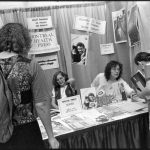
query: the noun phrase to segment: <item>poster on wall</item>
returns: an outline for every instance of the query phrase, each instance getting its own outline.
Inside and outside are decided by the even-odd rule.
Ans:
[[[81,98],[83,110],[84,109],[96,108],[97,106],[96,94],[96,90],[95,87],[88,87],[90,88],[86,88],[80,89]]]
[[[60,47],[57,42],[56,32],[53,28],[52,30],[39,32],[30,32],[31,38],[32,39],[31,44],[31,49],[29,53],[32,54],[50,53],[52,52],[59,51],[60,49]]]
[[[47,16],[43,17],[37,17],[27,18],[27,21],[28,29],[39,29],[52,28],[53,27],[52,22],[51,16]]]
[[[131,47],[132,47],[139,43],[140,41],[139,29],[138,24],[138,19],[137,17],[138,9],[137,5],[134,6],[130,8],[132,9],[128,10],[127,17],[128,32],[129,38],[129,43]]]
[[[127,42],[127,33],[126,18],[126,11],[125,9],[121,9],[118,11],[112,12],[112,19],[113,27],[114,37],[115,43],[120,43]]]
[[[100,44],[100,49],[101,55],[113,54],[114,52],[114,47],[113,43],[110,43],[106,44]]]
[[[73,27],[74,29],[84,31],[90,32],[98,34],[105,34],[106,21],[98,20],[96,19],[83,16],[75,16]]]
[[[89,35],[72,34],[71,34],[71,49],[72,63],[75,64],[81,65],[85,65],[87,64],[88,48]]]
[[[39,63],[43,70],[51,69],[58,68],[59,68],[58,58],[57,54],[45,54],[47,55],[43,54],[45,55],[38,54],[40,55],[35,55],[35,58],[38,63]]]

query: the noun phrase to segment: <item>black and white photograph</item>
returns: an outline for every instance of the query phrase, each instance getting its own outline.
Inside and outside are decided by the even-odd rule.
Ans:
[[[126,11],[125,9],[121,9],[121,10],[113,12],[112,13],[112,18],[113,28],[115,43],[120,43],[127,42],[127,33],[126,18]]]
[[[87,35],[83,35],[71,34],[71,49],[72,63],[74,63],[80,65],[86,65],[87,61],[88,51],[88,42],[89,36]]]
[[[150,149],[150,45],[150,1],[47,1],[34,1],[0,1],[0,150],[22,150],[75,149]]]

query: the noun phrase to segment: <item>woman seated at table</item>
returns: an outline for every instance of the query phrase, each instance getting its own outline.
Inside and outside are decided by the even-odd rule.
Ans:
[[[56,100],[68,97],[77,95],[77,91],[75,89],[75,82],[74,78],[71,78],[69,79],[67,74],[61,71],[59,71],[55,73],[53,77],[52,84],[53,82],[52,98],[52,106],[56,109],[58,109],[58,101]]]
[[[97,93],[101,90],[105,91],[105,96],[106,94],[108,99],[109,97],[108,103],[118,102],[123,100],[127,100],[127,98],[131,98],[133,102],[134,101],[144,101],[144,99],[139,98],[134,90],[123,80],[121,76],[122,76],[123,66],[120,62],[113,60],[106,65],[104,73],[99,73],[93,81],[91,85],[91,87],[95,87]]]

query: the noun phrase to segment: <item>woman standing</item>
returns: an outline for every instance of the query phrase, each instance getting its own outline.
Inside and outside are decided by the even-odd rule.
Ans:
[[[0,29],[0,51],[1,67],[4,75],[7,80],[9,88],[12,92],[13,96],[13,113],[12,117],[14,128],[13,134],[11,138],[8,142],[4,144],[0,144],[0,147],[8,149],[8,148],[13,150],[16,149],[43,149],[44,146],[40,130],[36,118],[38,114],[45,128],[48,135],[48,142],[52,148],[58,148],[59,144],[53,134],[51,123],[51,118],[49,113],[49,109],[48,105],[50,97],[51,98],[49,93],[47,83],[44,72],[40,66],[37,62],[28,58],[28,53],[30,49],[31,45],[31,38],[29,34],[28,29],[21,24],[17,23],[9,23],[5,25]]]

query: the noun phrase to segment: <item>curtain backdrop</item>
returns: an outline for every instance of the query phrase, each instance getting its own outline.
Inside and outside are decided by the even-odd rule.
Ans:
[[[128,39],[127,42],[123,43],[114,43],[113,29],[112,22],[112,12],[118,11],[119,10],[123,8],[126,10],[127,10],[127,8],[128,2],[126,1],[107,1],[107,5],[106,5],[107,7],[106,12],[107,18],[106,16],[107,25],[107,29],[106,33],[107,43],[109,43],[113,42],[114,44],[115,53],[114,55],[110,55],[110,60],[117,60],[123,64],[123,74],[122,76],[125,81],[131,85],[130,77],[131,77],[130,60],[130,49]]]
[[[127,2],[123,1],[124,2],[114,2],[110,1],[106,2],[97,2],[89,4],[80,4],[65,6],[54,6],[31,8],[22,9],[1,10],[0,15],[4,23],[5,24],[9,22],[18,22],[22,23],[27,27],[26,17],[32,17],[51,16],[54,27],[56,30],[57,39],[60,46],[60,50],[58,53],[60,68],[58,68],[68,73],[69,77],[74,77],[76,81],[76,85],[78,90],[82,88],[90,87],[92,81],[98,73],[104,72],[105,66],[109,60],[116,60],[120,61],[123,65],[124,72],[123,73],[123,77],[130,85],[130,78],[131,72],[130,68],[129,49],[128,42],[119,44],[115,44],[113,35],[112,16],[112,12],[119,10],[124,7],[126,8]],[[88,52],[87,65],[85,66],[81,66],[71,63],[71,33],[76,34],[89,34]],[[82,31],[78,31],[73,29],[73,23],[75,15],[84,16],[106,21],[106,30],[105,35],[101,35],[93,33],[89,33]],[[100,44],[106,44],[108,43],[114,43],[115,54],[105,55],[102,56],[100,52]],[[50,91],[52,87],[51,81],[53,75],[58,69],[52,69],[45,71],[46,75],[49,81]]]
[[[144,3],[144,1],[139,3],[135,2],[128,2],[128,8],[126,9],[130,10],[131,7],[136,6],[136,8],[132,15],[134,15],[134,20],[132,20],[134,24],[137,20],[138,22],[139,28],[140,42],[136,45],[130,48],[130,57],[131,71],[131,75],[132,75],[137,71],[137,67],[134,62],[134,58],[137,53],[142,51],[149,52],[150,52],[150,29],[149,31],[150,23],[150,19],[149,21],[150,15],[149,11],[150,9],[150,3],[145,1]]]

